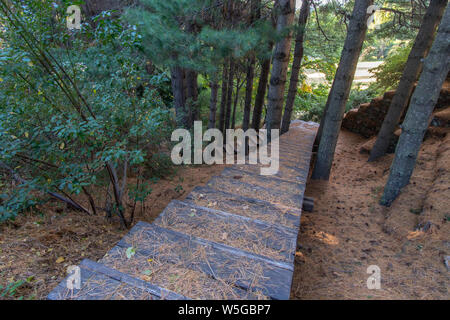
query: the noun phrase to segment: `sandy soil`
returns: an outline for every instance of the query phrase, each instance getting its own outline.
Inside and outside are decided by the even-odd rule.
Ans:
[[[315,207],[312,213],[304,212],[299,236],[291,298],[296,299],[449,299],[450,274],[444,263],[444,257],[450,254],[450,134],[445,139],[430,137],[423,144],[411,182],[403,191],[392,207],[386,208],[378,204],[394,155],[388,155],[373,163],[367,163],[368,155],[359,153],[360,148],[367,140],[353,133],[342,131],[339,139],[330,182],[312,181],[307,186],[307,195],[315,198]],[[381,290],[371,290],[367,289],[367,268],[371,265],[378,265],[381,271]]]

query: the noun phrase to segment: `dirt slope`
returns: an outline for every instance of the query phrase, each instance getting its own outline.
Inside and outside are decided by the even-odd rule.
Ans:
[[[307,188],[306,194],[316,199],[314,213],[303,213],[301,231],[299,236],[295,275],[291,293],[292,299],[449,299],[450,273],[444,264],[444,257],[450,254],[450,165],[450,134],[444,139],[431,137],[424,142],[410,185],[406,187],[391,208],[385,208],[378,204],[393,156],[389,154],[375,163],[367,163],[368,154],[362,154],[358,151],[367,140],[358,135],[344,130],[340,135],[330,182],[312,181]],[[381,290],[368,290],[366,283],[368,276],[366,272],[369,265],[378,265],[381,270]]]

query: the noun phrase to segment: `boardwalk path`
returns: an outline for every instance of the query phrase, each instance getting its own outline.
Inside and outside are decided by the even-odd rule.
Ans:
[[[84,260],[80,265],[81,275],[81,290],[70,290],[66,288],[67,278],[49,294],[48,299],[289,299],[291,283],[294,269],[294,258],[303,198],[317,125],[294,120],[290,131],[280,138],[280,170],[276,176],[260,176],[258,165],[236,165],[225,169],[221,175],[214,177],[203,187],[196,187],[184,201],[172,201],[152,224],[138,222],[124,238],[99,261]]]

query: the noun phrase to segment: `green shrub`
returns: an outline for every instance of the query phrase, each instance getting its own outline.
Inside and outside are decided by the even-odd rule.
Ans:
[[[379,95],[377,91],[372,87],[368,87],[370,88],[362,89],[358,84],[358,86],[351,89],[349,96],[349,98],[346,105],[346,112],[347,112],[352,109],[357,107],[361,104],[369,102],[374,98]]]
[[[310,121],[319,122],[321,120],[328,96],[329,87],[321,84],[316,87],[311,88],[306,86],[306,87],[300,89],[295,99],[294,110],[294,119],[301,119],[305,121]]]
[[[0,4],[0,24],[4,29],[0,36],[3,48],[0,57],[0,76],[2,83],[0,94],[0,163],[2,171],[15,182],[0,191],[0,221],[12,218],[25,208],[36,205],[36,194],[46,193],[67,203],[77,209],[93,215],[99,207],[95,199],[99,190],[90,188],[102,186],[113,203],[109,206],[118,214],[123,225],[129,224],[125,217],[126,210],[123,204],[127,196],[127,172],[143,165],[150,149],[154,154],[168,141],[171,131],[172,116],[158,93],[165,77],[151,76],[145,72],[146,59],[140,52],[140,37],[132,26],[110,18],[110,13],[106,12],[96,18],[96,29],[85,23],[80,31],[68,31],[65,27],[65,8],[53,8],[49,2],[25,1],[12,1],[12,12],[6,11],[3,0]],[[82,196],[92,208],[84,208],[78,200]],[[144,191],[140,190],[138,199],[131,197],[131,201],[140,201]],[[138,87],[143,88],[140,94],[136,94]],[[52,25],[48,23],[49,18],[54,20]],[[143,178],[138,175],[137,184]]]
[[[379,66],[369,70],[374,73],[377,80],[371,87],[373,90],[377,90],[380,94],[381,93],[394,89],[397,87],[401,77],[410,52],[413,41],[404,46],[399,47],[391,51],[391,52],[385,61]]]

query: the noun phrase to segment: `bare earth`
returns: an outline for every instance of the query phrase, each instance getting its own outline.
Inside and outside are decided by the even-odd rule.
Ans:
[[[368,154],[359,154],[359,149],[367,140],[358,135],[343,130],[340,135],[331,178],[329,182],[311,181],[305,192],[316,199],[313,213],[304,212],[298,242],[295,271],[291,294],[291,299],[449,299],[450,274],[444,263],[444,257],[450,254],[450,134],[446,139],[430,137],[423,144],[411,182],[403,191],[390,209],[377,204],[386,181],[393,155],[388,155],[374,163],[367,163]],[[371,265],[377,265],[381,270],[381,290],[367,290],[367,268]]]

